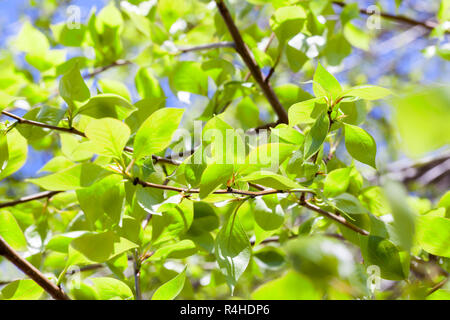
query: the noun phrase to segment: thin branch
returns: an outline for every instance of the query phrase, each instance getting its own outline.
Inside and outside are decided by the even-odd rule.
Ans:
[[[440,289],[447,283],[448,279],[449,278],[444,278],[444,279],[432,287],[428,293],[427,292],[427,296],[431,295],[431,294]]]
[[[244,42],[238,29],[235,24],[231,15],[223,0],[216,0],[217,7],[235,43],[237,52],[241,57],[249,69],[253,77],[260,87],[279,119],[283,123],[288,123],[288,115],[269,83],[264,81],[264,77],[252,54],[247,46]]]
[[[219,43],[214,43],[201,45],[192,47],[184,48],[179,48],[180,53],[184,53],[196,51],[208,50],[212,49],[221,48],[235,48],[235,44],[232,42],[217,42]]]
[[[315,192],[311,190],[307,189],[299,189],[285,190],[268,189],[257,191],[240,190],[232,188],[222,189],[214,191],[213,194],[232,194],[243,195],[253,197],[262,196],[271,194],[284,193],[294,193],[299,192],[306,193],[315,194]],[[360,228],[352,224],[342,217],[326,211],[310,203],[301,201],[299,204],[324,216],[329,218],[353,230],[354,231],[366,236],[369,234],[367,231]],[[200,193],[200,189],[191,189],[171,186],[152,183],[140,180],[139,178],[135,178],[133,182],[134,184],[138,184],[144,187],[156,188],[165,190],[178,192],[186,194],[195,194]]]
[[[86,137],[85,133],[78,130],[72,127],[72,128],[61,127],[48,124],[31,120],[29,120],[6,111],[2,111],[1,113],[16,120],[20,124],[30,125],[57,131],[74,134],[82,137]],[[154,155],[152,155],[153,160],[157,162],[165,163],[175,165],[181,164],[177,161],[170,159]],[[124,151],[128,152],[133,153],[133,148],[129,147],[124,147]]]
[[[411,25],[416,26],[421,26],[431,31],[432,30],[439,26],[440,25],[436,22],[432,21],[422,21],[414,20],[414,19],[399,15],[395,15],[384,12],[380,12],[379,15],[384,18],[388,20],[391,20],[397,22]],[[373,15],[375,12],[362,8],[359,9],[359,10],[361,14],[368,15]],[[341,7],[345,7],[346,3],[339,1],[333,1],[333,5],[334,4]]]
[[[41,199],[48,199],[61,192],[62,191],[47,191],[43,192],[27,196],[14,200],[10,202],[0,203],[0,209],[2,208],[9,207],[28,202]]]
[[[0,254],[11,262],[19,269],[28,276],[35,282],[40,286],[56,300],[71,300],[65,293],[62,289],[52,282],[43,274],[29,262],[20,256],[0,235]]]
[[[333,213],[329,212],[326,211],[314,205],[307,202],[302,202],[301,205],[324,216],[333,220],[343,225],[348,228],[365,236],[370,235],[367,231],[360,228],[350,223],[344,218]]]
[[[87,136],[82,132],[74,128],[68,128],[51,125],[44,123],[26,119],[22,117],[16,115],[12,113],[6,111],[2,111],[1,113],[11,118],[15,119],[18,123],[30,125],[47,129],[59,131],[67,133],[75,134],[83,137]]]
[[[141,270],[140,272],[141,267],[141,263],[139,255],[136,248],[134,252],[133,259],[133,266],[134,274],[135,288],[136,300],[142,300],[142,295],[140,281],[140,276]]]
[[[89,73],[83,77],[86,79],[89,79],[94,77],[101,73],[114,67],[127,65],[132,64],[132,62],[128,60],[117,60],[110,64],[105,66],[96,68],[95,70],[90,73]]]

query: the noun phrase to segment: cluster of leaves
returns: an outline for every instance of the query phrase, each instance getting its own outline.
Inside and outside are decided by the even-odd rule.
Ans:
[[[205,51],[189,50],[185,47],[231,40],[229,29],[217,10],[206,1],[162,0],[146,9],[143,1],[130,1],[118,8],[112,1],[99,12],[92,11],[87,22],[74,29],[63,23],[40,29],[27,21],[11,45],[22,54],[32,73],[15,65],[12,54],[1,54],[0,111],[10,112],[25,104],[29,110],[15,123],[6,119],[0,123],[0,180],[7,182],[6,191],[14,197],[31,184],[52,192],[44,201],[29,201],[0,209],[0,236],[16,250],[26,252],[28,261],[57,281],[74,299],[123,299],[226,298],[230,296],[259,299],[351,299],[371,296],[366,268],[377,265],[381,277],[401,286],[405,298],[425,298],[431,285],[450,270],[450,193],[446,193],[436,205],[408,195],[403,186],[389,181],[378,187],[360,174],[360,168],[371,171],[377,170],[375,139],[362,127],[369,107],[364,102],[388,98],[392,91],[372,84],[343,87],[313,56],[330,66],[338,66],[354,47],[368,51],[370,38],[351,22],[359,16],[357,5],[348,5],[341,11],[339,23],[323,18],[336,12],[331,1],[247,0],[234,19],[257,15],[260,4],[265,15],[270,14],[270,28],[260,29],[255,22],[239,31],[260,69],[277,67],[276,73],[304,73],[312,76],[312,95],[293,82],[276,86],[273,91],[288,114],[288,123],[280,123],[269,132],[267,142],[253,149],[246,145],[245,161],[239,163],[235,151],[204,134],[194,153],[178,162],[165,157],[176,144],[173,137],[177,128],[192,129],[192,119],[204,121],[203,132],[213,129],[226,134],[227,130],[256,128],[276,116],[258,85],[247,76],[232,45]],[[29,147],[51,153],[52,157],[39,171],[42,175],[15,183],[11,176],[25,164]],[[44,290],[28,278],[7,284],[0,293],[3,299],[36,299],[44,296]],[[439,88],[421,97],[437,111],[427,115],[446,125],[448,120],[448,91]],[[449,141],[448,131],[445,135],[426,135],[406,141],[420,152],[437,149]],[[109,69],[121,70],[135,82],[132,86],[106,76]],[[405,106],[422,106],[403,98],[397,98],[398,117],[409,113]],[[169,91],[187,103],[186,109],[170,107]],[[419,281],[417,268],[429,262],[428,281]],[[277,164],[269,163],[259,155],[276,152]],[[449,290],[439,289],[432,296],[448,299]],[[390,291],[379,291],[376,298],[389,298]],[[443,1],[440,17],[445,22],[444,12],[449,1]],[[340,155],[335,154],[342,140],[346,147]],[[407,120],[424,122],[414,112]],[[409,126],[402,126],[406,137],[413,135]],[[209,149],[211,158],[201,157]],[[202,161],[194,162],[199,153]]]

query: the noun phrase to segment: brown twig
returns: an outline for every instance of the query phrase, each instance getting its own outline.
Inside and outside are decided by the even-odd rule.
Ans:
[[[234,48],[235,46],[236,45],[232,42],[217,42],[219,43],[215,43],[200,45],[192,47],[184,48],[179,48],[180,53],[184,53],[196,51],[208,50],[212,49],[221,48]]]
[[[284,193],[293,193],[298,192],[315,194],[315,192],[311,190],[307,189],[279,190],[273,189],[265,189],[260,191],[256,191],[240,190],[232,188],[224,189],[217,190],[212,193],[217,194],[232,194],[243,195],[253,197],[262,196],[271,194]],[[352,224],[342,217],[326,211],[314,205],[307,202],[302,202],[299,204],[324,216],[329,218],[353,230],[354,231],[366,236],[369,234],[367,231],[360,228]],[[138,184],[144,187],[156,188],[165,190],[178,192],[186,194],[193,194],[200,193],[200,189],[191,189],[164,185],[143,181],[137,178],[135,178],[133,182],[134,184]]]
[[[14,200],[10,202],[0,203],[0,209],[2,208],[9,207],[28,202],[41,199],[48,199],[61,192],[62,191],[47,191],[43,192],[27,196]]]
[[[8,260],[11,262],[24,273],[40,286],[56,300],[71,300],[65,293],[62,289],[52,282],[36,268],[29,262],[20,256],[0,235],[0,255],[4,256]]]
[[[51,125],[44,123],[26,119],[6,111],[2,111],[1,113],[16,120],[20,124],[30,125],[57,131],[67,133],[74,134],[82,137],[86,137],[85,133],[78,130],[74,128],[70,128],[62,127]],[[152,155],[153,160],[157,162],[165,163],[175,165],[179,165],[179,162],[171,159],[162,157],[160,156]],[[133,148],[127,146],[123,150],[127,152],[133,153]]]
[[[216,0],[217,7],[235,43],[237,53],[239,54],[249,69],[254,79],[258,84],[275,112],[282,123],[288,123],[288,115],[269,83],[264,81],[264,77],[252,54],[247,46],[244,42],[238,29],[230,13],[223,0]]]
[[[90,73],[89,73],[83,77],[86,79],[89,79],[94,77],[101,73],[114,67],[127,65],[132,64],[132,62],[127,60],[117,60],[110,64],[102,67],[99,67],[95,69]]]

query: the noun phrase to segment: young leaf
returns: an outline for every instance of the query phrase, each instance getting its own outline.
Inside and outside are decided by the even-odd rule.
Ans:
[[[267,231],[274,230],[278,229],[283,223],[285,218],[283,209],[280,204],[277,195],[265,195],[267,196],[257,197],[252,201],[253,205],[253,212],[255,220],[262,229]]]
[[[25,163],[27,158],[28,150],[27,140],[16,130],[18,129],[13,129],[6,135],[6,139],[8,151],[8,160],[6,164],[4,164],[3,168],[0,172],[0,180],[2,180],[8,176],[12,174],[21,168]]]
[[[0,128],[0,173],[6,168],[9,158],[9,153],[6,132],[7,131]]]
[[[223,227],[222,227],[217,235],[215,242],[215,253],[217,261],[221,269],[222,273],[226,276],[227,282],[233,292],[238,280],[249,264],[251,256],[251,248],[249,240],[243,228],[240,223],[236,212],[234,212]]]
[[[260,286],[252,293],[251,298],[255,300],[317,300],[321,299],[321,293],[317,290],[312,282],[306,277],[294,271],[290,271],[279,278],[267,282]]]
[[[44,291],[37,283],[30,279],[26,279],[24,280],[17,280],[10,283],[1,290],[0,298],[3,300],[37,300],[43,295]]]
[[[176,298],[182,290],[184,286],[186,279],[186,266],[182,272],[158,288],[152,296],[152,300],[172,300]]]
[[[257,171],[239,179],[240,181],[253,182],[261,185],[279,190],[287,190],[291,189],[302,188],[302,186],[296,182],[284,176],[275,173],[270,171]]]
[[[59,172],[38,178],[27,180],[30,182],[38,185],[47,190],[62,191],[73,190],[88,187],[97,181],[113,173],[108,171],[97,165],[92,163],[82,163],[84,164],[79,164]]]
[[[89,99],[77,112],[77,114],[81,114],[89,116],[97,119],[104,118],[108,117],[117,119],[122,120],[128,117],[135,109],[128,100],[119,95],[108,93],[100,94]]]
[[[98,295],[99,300],[112,300],[114,299],[129,300],[133,299],[133,293],[129,287],[123,282],[119,280],[109,277],[99,277],[91,279],[93,286]]]
[[[197,252],[197,248],[194,242],[190,240],[185,239],[178,242],[174,244],[167,245],[161,248],[157,249],[155,253],[149,258],[149,262],[150,261],[164,260],[169,258],[178,259],[182,259],[191,256]]]
[[[298,124],[306,124],[314,122],[317,117],[323,112],[325,111],[325,106],[323,97],[318,97],[320,98],[315,98],[303,101],[296,103],[289,108],[288,112],[289,122],[289,126],[294,126]],[[319,103],[322,102],[322,104]]]
[[[323,112],[315,122],[308,133],[307,133],[305,137],[304,150],[304,159],[307,160],[319,150],[326,138],[328,133],[330,123],[326,112]]]
[[[170,144],[173,135],[178,127],[184,112],[184,109],[168,108],[164,108],[156,111],[145,120],[138,131],[135,138],[134,145],[134,157],[138,159],[158,153],[162,151]]]
[[[200,189],[200,198],[202,199],[206,197],[221,185],[227,183],[233,174],[234,165],[230,164],[212,164],[207,166],[203,173],[201,178]]]
[[[0,236],[12,247],[17,250],[26,249],[27,243],[24,235],[19,225],[13,215],[9,212],[5,210],[0,210]]]
[[[69,254],[68,265],[72,265],[78,263],[78,261],[88,261],[102,263],[112,259],[125,252],[138,247],[137,245],[130,241],[117,235],[111,231],[100,233],[87,233],[76,239],[71,242],[69,250]],[[80,253],[83,259],[78,258]]]
[[[81,75],[77,64],[74,64],[72,68],[65,73],[61,78],[59,85],[59,92],[61,96],[69,105],[73,103],[73,101],[79,101],[81,102],[89,99],[90,95],[89,89],[86,85]]]
[[[426,251],[432,254],[439,256],[450,258],[450,248],[449,244],[450,238],[450,219],[441,217],[431,216],[426,215],[419,217],[417,225],[417,241],[422,248]]]
[[[348,124],[345,124],[345,145],[347,150],[352,157],[361,162],[371,166],[376,169],[375,159],[376,155],[376,145],[375,141],[372,136],[363,129],[359,127]]]
[[[356,86],[342,92],[339,96],[342,97],[355,97],[360,99],[369,100],[375,100],[382,99],[393,93],[388,89],[382,87],[371,85],[362,85],[360,86]]]
[[[342,90],[341,86],[334,76],[329,73],[319,62],[314,75],[313,80],[313,90],[316,97],[326,97],[335,98],[340,94]]]
[[[102,118],[104,119],[93,120],[87,125],[85,132],[86,135],[94,145],[94,149],[97,154],[113,157],[121,160],[122,152],[130,137],[130,130],[126,124],[118,120],[110,118]]]
[[[375,265],[380,268],[382,278],[390,280],[402,280],[407,278],[409,273],[409,254],[404,251],[400,251],[390,240],[375,236],[360,236],[361,252],[366,266]]]
[[[324,183],[324,195],[328,197],[334,197],[345,192],[349,186],[350,180],[350,175],[352,168],[350,167],[348,168],[343,168],[334,170],[327,174]]]

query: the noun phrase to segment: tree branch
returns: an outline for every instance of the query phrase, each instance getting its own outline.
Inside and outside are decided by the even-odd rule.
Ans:
[[[65,293],[62,289],[52,282],[36,268],[30,263],[24,259],[0,236],[0,254],[11,262],[24,273],[28,276],[40,286],[56,300],[71,300]]]
[[[52,130],[68,133],[74,134],[82,137],[86,137],[85,133],[80,131],[75,128],[70,128],[62,127],[51,125],[44,123],[26,119],[6,111],[2,111],[1,114],[3,114],[14,119],[16,119],[19,124],[23,124],[28,125],[35,126]],[[179,162],[171,159],[158,156],[152,155],[153,160],[157,162],[165,163],[175,165],[179,165]],[[124,150],[128,152],[133,153],[133,148],[129,147],[125,147]]]
[[[2,208],[9,207],[28,202],[32,201],[46,198],[50,198],[59,193],[63,191],[47,191],[39,193],[28,196],[26,196],[10,202],[0,203],[0,209]]]
[[[25,124],[34,126],[63,132],[74,134],[84,137],[86,137],[86,135],[78,130],[74,128],[68,128],[55,126],[44,123],[26,119],[22,117],[16,115],[12,113],[6,111],[2,111],[1,113],[7,116],[16,120],[17,120],[17,122],[21,124]]]
[[[235,194],[248,196],[252,197],[261,196],[272,194],[283,193],[293,193],[298,192],[315,194],[315,192],[311,190],[307,189],[298,189],[286,190],[266,189],[259,191],[251,191],[229,188],[214,191],[213,194]],[[360,228],[352,224],[342,217],[330,212],[328,212],[316,206],[305,201],[301,201],[299,204],[305,207],[335,221],[354,231],[366,236],[369,234],[367,231]],[[178,192],[186,194],[195,194],[200,192],[200,189],[190,189],[158,184],[153,183],[140,180],[139,178],[134,178],[133,184],[138,184],[144,187],[156,188],[165,190]]]
[[[200,45],[192,47],[184,48],[179,48],[180,53],[184,53],[196,51],[208,50],[212,49],[221,48],[235,48],[235,46],[234,42],[217,42],[219,43],[215,43]]]
[[[414,20],[414,19],[403,16],[395,15],[384,12],[380,12],[380,16],[388,20],[391,20],[397,22],[411,25],[416,26],[421,26],[431,31],[440,25],[436,22],[432,21],[422,21]],[[364,8],[360,8],[359,10],[361,14],[367,15],[371,16],[375,13]],[[333,1],[333,5],[334,4],[341,7],[345,7],[346,3],[339,1]]]
[[[230,13],[223,0],[216,0],[217,7],[235,43],[237,53],[239,54],[249,69],[253,77],[260,87],[277,115],[279,119],[282,123],[288,123],[288,115],[272,88],[269,82],[264,82],[264,77],[252,54],[247,46],[244,42],[232,18]]]
[[[83,77],[86,79],[89,79],[94,77],[103,72],[114,67],[127,65],[132,64],[132,62],[128,60],[117,60],[110,64],[102,67],[99,67],[95,69],[90,73],[89,73]]]
[[[360,228],[350,223],[344,218],[333,213],[329,212],[326,211],[314,205],[307,202],[302,202],[304,203],[299,203],[303,206],[322,215],[331,219],[339,223],[352,230],[365,236],[370,235],[367,231]]]

